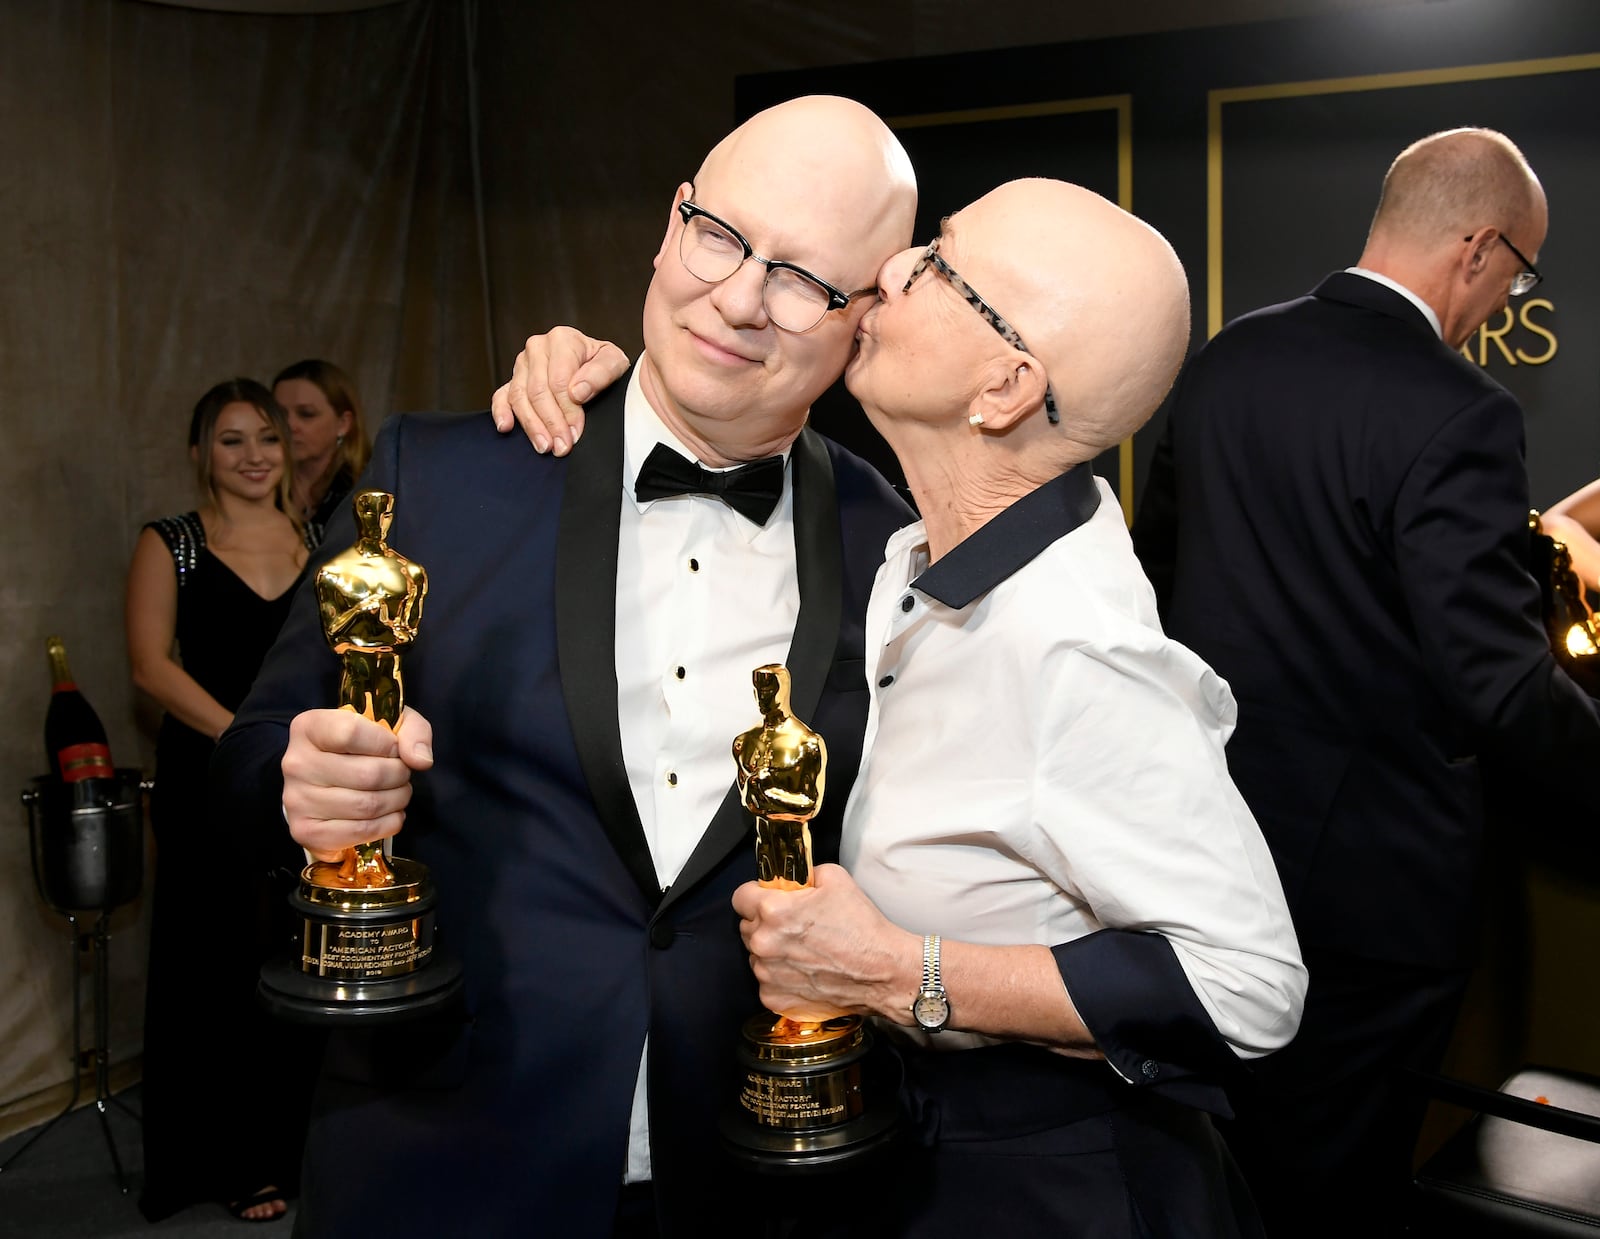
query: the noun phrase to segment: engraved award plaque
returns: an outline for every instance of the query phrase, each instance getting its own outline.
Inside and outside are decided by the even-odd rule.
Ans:
[[[867,1066],[873,1034],[861,1016],[822,1009],[754,1015],[743,1027],[739,1056],[743,1084],[736,1104],[725,1113],[720,1125],[726,1146],[738,1157],[760,1170],[782,1173],[831,1168],[879,1147],[894,1137],[898,1114],[891,1094],[872,1087]],[[809,822],[820,809],[825,786],[826,748],[823,739],[790,713],[788,669],[770,664],[753,671],[754,692],[763,716],[761,725],[739,735],[732,744],[743,805],[755,816],[757,876],[761,885],[779,889],[799,889],[813,884]]]
[[[460,962],[438,950],[434,941],[436,893],[427,868],[418,862],[386,856],[381,840],[353,846],[339,860],[310,862],[289,901],[296,917],[298,956],[264,966],[258,993],[269,1010],[282,1017],[308,1023],[391,1022],[429,1014],[451,1001],[462,987]],[[401,655],[415,640],[427,586],[425,571],[390,548],[386,540],[393,513],[393,495],[368,489],[352,499],[358,536],[354,546],[329,560],[316,574],[315,589],[325,637],[342,664],[339,705],[394,729],[404,706]]]

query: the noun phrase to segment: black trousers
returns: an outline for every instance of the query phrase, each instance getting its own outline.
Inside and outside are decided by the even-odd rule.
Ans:
[[[1269,1237],[1289,1239],[1360,1235],[1367,1239],[1404,1234],[1414,1150],[1427,1098],[1403,1079],[1406,1068],[1434,1071],[1443,1057],[1468,979],[1467,971],[1428,969],[1305,950],[1310,985],[1299,1033],[1288,1047],[1252,1065],[1250,1087],[1233,1091],[1236,1119],[1220,1125],[1259,1206]]]
[[[648,1182],[623,1184],[619,1190],[618,1208],[614,1226],[612,1239],[657,1239],[660,1233],[655,1198],[652,1184]]]
[[[1119,1080],[1106,1062],[1064,1058],[1035,1047],[1008,1045],[943,1053],[903,1051],[908,1132],[862,1197],[845,1233],[857,1236],[968,1239],[981,1235],[1049,1236],[1053,1239],[1259,1239],[1261,1232],[1246,1188],[1209,1116]]]

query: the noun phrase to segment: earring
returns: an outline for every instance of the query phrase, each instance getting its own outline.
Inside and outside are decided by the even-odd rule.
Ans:
[[[981,426],[985,423],[981,412],[974,412],[969,417],[969,425],[976,426]]]
[[[336,446],[342,446],[345,437],[343,433],[338,433],[336,436]]]

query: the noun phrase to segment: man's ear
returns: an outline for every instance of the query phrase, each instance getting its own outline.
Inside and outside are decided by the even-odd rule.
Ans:
[[[1492,251],[1497,244],[1500,236],[1498,229],[1491,226],[1480,229],[1467,238],[1460,264],[1461,273],[1466,280],[1474,280],[1483,274],[1487,268]]]
[[[970,403],[969,421],[991,431],[1004,431],[1026,419],[1033,411],[1042,410],[1048,381],[1043,365],[1037,357],[1012,349],[1006,356],[995,359],[985,371],[981,385]]]
[[[680,204],[688,199],[694,188],[691,183],[685,182],[680,184],[674,197],[662,242],[652,261],[652,268],[658,270],[662,262],[667,256],[682,223],[678,209]]]

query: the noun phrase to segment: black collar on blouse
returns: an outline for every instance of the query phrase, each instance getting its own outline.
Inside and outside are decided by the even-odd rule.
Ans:
[[[911,587],[949,607],[961,609],[1021,569],[1056,541],[1088,521],[1098,509],[1101,498],[1090,463],[1082,463],[1030,492],[981,526],[914,580]]]

